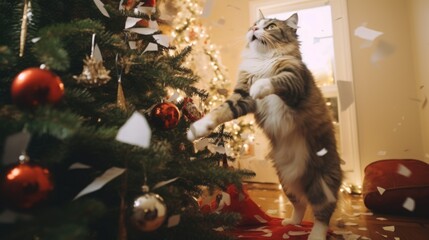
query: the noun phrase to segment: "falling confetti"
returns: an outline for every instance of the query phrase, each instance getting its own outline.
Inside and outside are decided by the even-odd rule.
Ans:
[[[372,41],[373,41],[380,36],[383,35],[383,32],[378,31],[368,28],[364,26],[360,26],[356,28],[354,32],[354,35],[365,40]]]
[[[258,215],[254,215],[255,218],[261,223],[267,223],[267,220],[266,220],[260,216]]]
[[[285,233],[284,235],[283,233],[283,239],[289,239],[291,237],[289,235]]]
[[[317,155],[318,156],[322,156],[326,155],[328,151],[324,148],[322,149],[316,153]]]
[[[381,236],[384,236],[382,237],[386,238],[389,236],[379,233],[379,232],[375,232]]]
[[[356,226],[359,224],[352,222],[346,222],[345,225],[348,226]]]
[[[290,236],[300,236],[309,234],[308,232],[302,231],[289,231],[288,234]]]
[[[383,194],[385,191],[385,189],[381,187],[377,187],[377,189],[381,196],[382,194],[383,196]]]
[[[212,230],[219,232],[223,232],[224,230],[224,228],[222,227],[217,227],[219,228],[215,228]]]
[[[272,232],[268,233],[265,234],[261,236],[265,237],[272,237]]]
[[[270,209],[266,211],[268,215],[269,214],[273,214],[273,215],[278,213],[278,210],[272,209]]]
[[[375,218],[380,221],[384,221],[388,220],[388,219],[381,217],[377,217],[379,218]]]
[[[414,199],[413,199],[409,197],[408,197],[403,204],[403,207],[408,210],[410,211],[414,211],[415,207],[415,203]]]
[[[383,230],[393,232],[395,231],[395,226],[387,226],[383,227]]]
[[[333,231],[334,234],[339,235],[349,235],[353,233],[350,231],[338,230]]]
[[[366,231],[369,230],[365,227],[361,227],[359,228],[358,229],[358,230],[362,231]]]
[[[381,150],[377,152],[377,155],[380,156],[384,156],[388,153],[385,151]]]
[[[406,177],[410,177],[412,173],[411,170],[408,169],[408,168],[401,164],[399,164],[398,169],[397,173],[398,172],[401,176],[402,175]]]

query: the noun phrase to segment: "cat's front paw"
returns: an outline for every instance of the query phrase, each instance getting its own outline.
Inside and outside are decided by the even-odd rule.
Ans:
[[[249,95],[254,99],[259,99],[264,98],[264,97],[273,93],[274,93],[273,85],[272,84],[270,79],[268,78],[262,78],[264,79],[260,79],[254,82],[250,88]]]
[[[187,136],[188,140],[193,141],[197,139],[198,138],[208,135],[214,128],[214,123],[210,115],[207,115],[192,124],[191,125],[189,131],[188,129]]]

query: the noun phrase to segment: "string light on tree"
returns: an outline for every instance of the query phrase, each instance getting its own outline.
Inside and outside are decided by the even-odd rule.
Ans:
[[[179,10],[176,15],[173,25],[175,26],[171,34],[174,44],[180,48],[183,48],[190,45],[193,46],[193,50],[185,65],[190,68],[195,70],[202,79],[211,79],[204,86],[200,86],[200,88],[208,89],[208,97],[205,101],[195,102],[203,112],[207,112],[223,103],[229,95],[231,85],[229,80],[225,75],[226,70],[220,60],[220,53],[216,46],[212,44],[209,35],[204,26],[199,20],[203,11],[201,6],[202,2],[198,0],[188,0],[183,3],[177,4]],[[225,146],[232,150],[231,155],[235,157],[247,152],[244,144],[253,145],[253,139],[254,125],[253,121],[247,121],[243,119],[231,122],[225,124],[225,131],[233,134],[233,139]],[[250,134],[243,134],[246,132]]]

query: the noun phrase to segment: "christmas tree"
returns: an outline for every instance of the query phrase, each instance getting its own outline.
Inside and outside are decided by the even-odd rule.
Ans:
[[[196,147],[185,138],[190,123],[203,115],[193,101],[208,98],[207,92],[194,86],[200,78],[183,63],[192,50],[188,47],[178,49],[169,44],[169,38],[161,29],[170,27],[170,22],[160,18],[159,7],[155,1],[100,1],[32,0],[12,1],[0,0],[0,136],[2,164],[0,170],[0,239],[229,239],[228,235],[216,232],[213,228],[237,224],[240,216],[232,212],[201,211],[201,196],[206,188],[209,196],[216,189],[223,189],[232,184],[239,186],[244,178],[253,176],[252,172],[220,166],[229,158],[222,149],[231,136],[220,128]],[[211,205],[213,199],[202,199]]]

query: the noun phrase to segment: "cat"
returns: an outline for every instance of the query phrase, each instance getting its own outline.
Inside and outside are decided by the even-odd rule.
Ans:
[[[222,104],[191,125],[187,133],[188,139],[192,141],[198,138],[208,135],[214,128],[223,123],[232,120],[249,113],[253,113],[257,124],[261,127],[268,138],[271,146],[270,156],[286,195],[294,207],[291,218],[282,220],[282,225],[293,224],[300,224],[304,216],[308,204],[312,207],[314,218],[314,224],[308,239],[314,240],[325,239],[329,226],[330,219],[337,205],[338,193],[343,177],[343,173],[340,166],[341,160],[336,145],[335,133],[332,118],[324,98],[311,73],[302,60],[297,32],[298,16],[295,12],[286,20],[273,19],[262,17],[247,31],[246,38],[248,42],[243,52],[237,82],[232,95]]]

